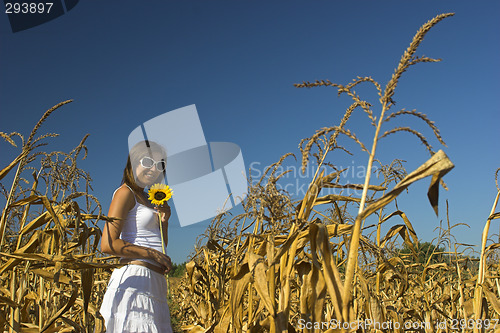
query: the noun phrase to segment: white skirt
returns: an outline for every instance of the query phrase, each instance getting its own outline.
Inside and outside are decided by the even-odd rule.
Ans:
[[[167,301],[167,284],[164,276],[145,267],[137,265],[126,265],[118,269],[115,269],[112,274],[100,309],[100,312],[104,319],[107,333],[122,333],[126,332],[143,333],[172,333],[169,308]]]

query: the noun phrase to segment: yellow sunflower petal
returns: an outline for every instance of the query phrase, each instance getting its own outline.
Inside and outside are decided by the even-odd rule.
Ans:
[[[171,198],[173,193],[171,189],[168,185],[162,184],[154,184],[150,189],[148,193],[149,195],[149,199],[153,205],[157,205],[157,206],[161,205],[167,201]]]

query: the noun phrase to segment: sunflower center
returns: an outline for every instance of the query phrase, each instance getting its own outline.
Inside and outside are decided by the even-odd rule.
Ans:
[[[163,200],[166,196],[167,195],[163,192],[156,192],[154,195],[155,200]]]

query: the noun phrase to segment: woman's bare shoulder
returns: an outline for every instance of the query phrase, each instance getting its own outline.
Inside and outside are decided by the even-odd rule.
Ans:
[[[135,196],[131,189],[127,187],[127,186],[123,184],[115,191],[112,202],[116,204],[125,206],[128,210],[130,210],[135,206],[136,202]]]

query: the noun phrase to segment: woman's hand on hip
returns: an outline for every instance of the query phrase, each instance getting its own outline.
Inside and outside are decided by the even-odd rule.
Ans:
[[[172,263],[170,257],[156,250],[150,249],[150,254],[151,258],[155,261],[165,270],[165,274],[167,274],[171,271],[172,267]]]

